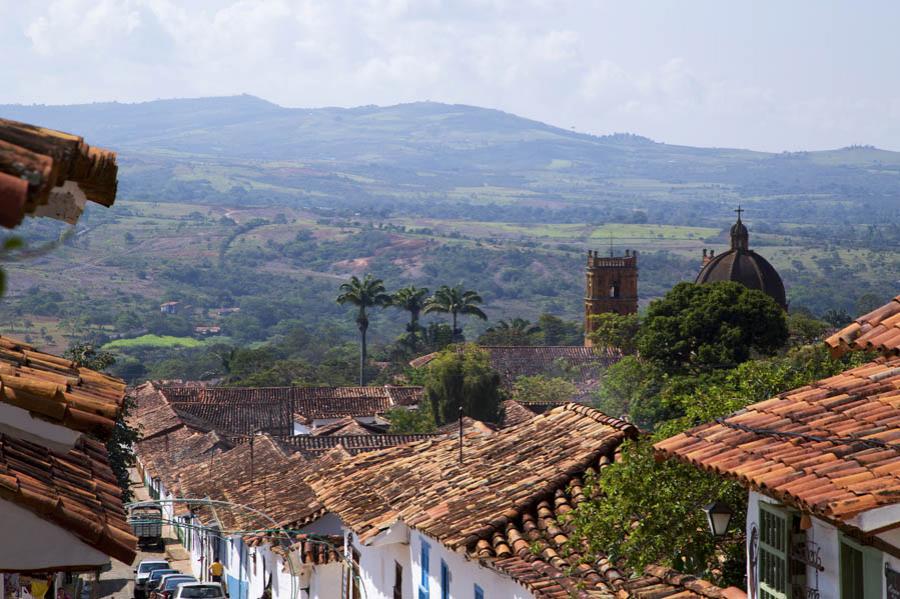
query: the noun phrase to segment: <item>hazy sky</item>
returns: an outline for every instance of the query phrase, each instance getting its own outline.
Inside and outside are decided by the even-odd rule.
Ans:
[[[616,0],[444,0],[0,0],[0,49],[3,55],[0,103],[76,103],[111,100],[126,101],[248,93],[288,106],[387,104],[427,100],[487,106],[590,133],[633,132],[664,142],[709,146],[734,146],[768,150],[832,148],[857,143],[900,150],[900,1],[765,0]]]

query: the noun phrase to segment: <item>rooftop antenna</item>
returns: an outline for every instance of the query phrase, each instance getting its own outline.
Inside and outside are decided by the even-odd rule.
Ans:
[[[609,236],[609,256],[612,258],[614,256],[613,245],[613,235],[612,231],[610,231]]]
[[[458,410],[459,436],[459,463],[462,464],[463,462],[463,408],[461,405]]]

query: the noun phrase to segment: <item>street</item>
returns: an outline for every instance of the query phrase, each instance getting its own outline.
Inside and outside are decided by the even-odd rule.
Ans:
[[[164,525],[163,532],[165,539],[165,551],[139,549],[134,564],[125,564],[116,560],[112,560],[112,569],[102,573],[100,579],[98,596],[102,598],[129,599],[134,597],[134,570],[137,564],[144,559],[166,559],[171,562],[173,568],[185,573],[191,573],[189,554],[180,543],[169,525]],[[150,500],[149,495],[136,472],[132,470],[132,487],[136,501]]]

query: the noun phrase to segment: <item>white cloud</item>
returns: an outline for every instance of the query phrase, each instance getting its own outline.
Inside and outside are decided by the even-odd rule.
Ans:
[[[21,4],[0,0],[0,11],[10,19],[0,25],[0,48],[16,58],[14,84],[0,91],[0,101],[64,103],[111,99],[135,101],[165,97],[252,93],[282,104],[297,106],[385,104],[426,99],[492,106],[563,126],[600,133],[628,130],[666,141],[704,145],[739,145],[772,149],[842,145],[851,141],[896,146],[900,135],[899,84],[855,68],[844,95],[835,94],[832,79],[852,74],[823,66],[826,77],[800,79],[782,66],[791,59],[771,40],[759,39],[759,47],[748,53],[738,34],[757,33],[738,19],[715,20],[692,6],[663,11],[658,4],[543,0],[137,0],[59,0]],[[792,30],[798,44],[820,45],[821,51],[866,54],[865,40],[822,41],[811,26],[811,35]],[[712,31],[749,28],[717,38],[716,48],[697,43]]]

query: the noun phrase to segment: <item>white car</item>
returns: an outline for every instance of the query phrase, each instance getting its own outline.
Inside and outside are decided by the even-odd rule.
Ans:
[[[221,584],[221,583],[198,583],[184,583],[178,585],[172,599],[225,599],[226,595]]]
[[[148,578],[152,571],[160,569],[166,569],[170,567],[169,563],[165,560],[161,559],[142,560],[134,570],[135,576],[135,596],[139,598],[143,597],[145,592]]]

